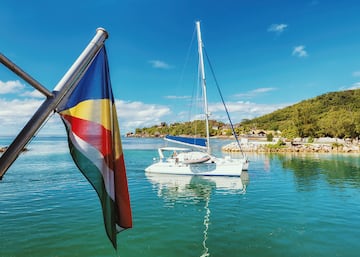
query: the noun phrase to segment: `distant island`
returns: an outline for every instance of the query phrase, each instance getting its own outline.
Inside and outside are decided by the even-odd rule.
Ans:
[[[235,130],[238,136],[251,147],[244,147],[245,150],[250,151],[275,152],[283,151],[306,152],[359,152],[358,139],[360,135],[360,89],[326,93],[319,96],[278,110],[266,115],[252,119],[244,120],[235,125]],[[201,136],[205,136],[205,125],[203,121],[196,120],[191,122],[167,124],[166,122],[146,128],[137,128],[134,133],[127,133],[127,137],[162,137],[168,134],[172,135]],[[232,136],[232,132],[229,125],[219,121],[213,120],[209,120],[210,132],[210,136],[218,138],[228,138]],[[229,146],[223,151],[237,151]],[[264,145],[274,145],[269,147]],[[261,142],[255,144],[256,141]]]

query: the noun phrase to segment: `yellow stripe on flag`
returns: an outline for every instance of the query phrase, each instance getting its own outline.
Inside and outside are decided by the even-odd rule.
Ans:
[[[75,106],[66,110],[62,111],[60,114],[67,115],[101,124],[105,129],[112,130],[112,124],[111,119],[112,115],[109,114],[111,113],[110,106],[113,110],[113,106],[109,99],[97,99],[95,100],[86,100],[79,103]]]

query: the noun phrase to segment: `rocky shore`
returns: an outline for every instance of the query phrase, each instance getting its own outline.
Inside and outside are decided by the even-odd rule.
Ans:
[[[0,147],[0,153],[1,153],[5,152],[8,147]],[[25,148],[21,151],[24,152],[29,151],[27,150],[29,149]]]
[[[278,152],[279,153],[319,153],[360,153],[360,145],[358,141],[347,141],[339,139],[332,139],[324,141],[318,140],[312,143],[308,143],[304,140],[300,141],[286,142],[281,144],[273,142],[263,142],[265,141],[257,142],[242,142],[241,145],[242,151],[247,152],[274,153]],[[222,151],[227,152],[240,152],[238,145],[234,142],[229,144],[222,147]]]

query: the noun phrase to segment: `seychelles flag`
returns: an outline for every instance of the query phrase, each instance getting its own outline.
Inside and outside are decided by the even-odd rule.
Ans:
[[[67,130],[70,152],[75,163],[83,174],[93,186],[97,193],[101,202],[106,232],[115,249],[117,248],[116,236],[119,231],[132,227],[132,219],[130,203],[124,159],[120,138],[120,134],[113,94],[112,92],[107,57],[104,45],[95,57],[76,87],[62,102],[57,110],[61,116]]]

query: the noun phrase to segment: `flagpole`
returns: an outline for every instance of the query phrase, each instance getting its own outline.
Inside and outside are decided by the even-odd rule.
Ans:
[[[6,57],[1,53],[0,54],[0,62],[10,69],[12,71],[23,79],[36,89],[46,96],[47,97],[52,97],[53,95],[49,90],[44,87],[37,81],[15,64]]]
[[[55,87],[52,93],[53,96],[47,98],[28,122],[9,146],[0,158],[0,180],[27,144],[39,129],[47,118],[56,108],[67,93],[73,89],[73,88],[81,78],[83,74],[98,51],[103,45],[105,40],[108,38],[108,34],[104,28],[98,28],[94,37],[75,62]]]

